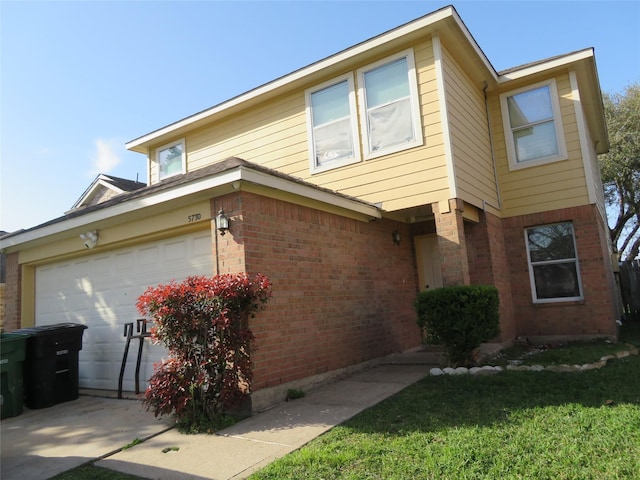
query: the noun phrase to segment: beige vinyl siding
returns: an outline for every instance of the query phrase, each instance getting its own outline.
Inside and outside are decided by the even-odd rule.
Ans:
[[[423,146],[366,161],[315,175],[308,180],[325,187],[375,203],[381,203],[384,210],[392,211],[439,201],[448,198],[448,187],[444,154],[443,133],[439,112],[440,108],[438,95],[432,41],[428,40],[413,47],[415,57],[420,108],[424,139]]]
[[[283,98],[277,98],[247,112],[227,119],[211,128],[200,129],[188,137],[188,171],[194,170],[229,157],[239,157],[291,175],[299,175],[301,169],[300,160],[307,157],[307,144],[304,95],[301,93]]]
[[[601,174],[594,143],[588,128],[588,123],[580,104],[575,103],[575,107],[576,117],[580,116],[577,120],[577,124],[582,126],[582,128],[578,127],[578,132],[582,135],[581,142],[584,159],[584,167],[587,171],[586,178],[591,184],[589,187],[592,195],[590,200],[595,203],[604,222],[606,225],[606,211],[604,195],[604,191]],[[583,102],[582,97],[579,102]],[[576,84],[573,89],[577,88]]]
[[[416,66],[419,99],[424,139],[423,146],[315,174],[310,173],[304,90],[325,80],[303,85],[295,92],[269,100],[258,106],[187,134],[185,138],[187,157],[187,170],[192,171],[230,157],[238,157],[327,188],[374,203],[382,203],[383,209],[395,210],[448,199],[442,128],[439,112],[439,105],[432,44],[429,39],[413,47]],[[336,75],[352,72],[357,83],[356,70],[394,53],[389,51],[382,56],[368,59],[366,64],[356,64],[346,71],[339,71]],[[396,51],[402,51],[410,46],[405,44]],[[152,171],[158,166],[152,161]],[[151,179],[158,178],[154,171]],[[359,119],[360,129],[363,122]]]
[[[587,137],[587,147],[589,155],[586,163],[591,170],[591,175],[594,191],[596,198],[596,204],[603,219],[606,221],[604,190],[598,161],[592,141],[588,131],[586,131]]]
[[[484,200],[495,207],[499,204],[489,136],[489,132],[483,91],[480,86],[474,84],[446,47],[443,47],[444,76],[449,126],[458,196],[467,202],[481,208]]]
[[[589,204],[589,200],[578,132],[569,79],[567,73],[556,77],[568,159],[537,166],[510,171],[507,157],[499,98],[500,92],[491,94],[490,109],[493,126],[494,145],[503,204],[503,215],[508,217]],[[504,92],[512,89],[505,87]]]

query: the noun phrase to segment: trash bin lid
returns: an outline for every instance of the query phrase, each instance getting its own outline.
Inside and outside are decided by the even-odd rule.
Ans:
[[[12,333],[1,333],[0,336],[0,340],[2,344],[4,344],[16,341],[22,341],[26,340],[29,336],[29,335],[21,333],[16,333],[10,332]]]
[[[86,325],[73,323],[59,323],[59,324],[36,326],[34,327],[29,327],[17,330],[15,329],[13,333],[25,334],[31,336],[39,336],[51,334],[60,333],[65,330],[81,329],[83,330],[88,328]]]

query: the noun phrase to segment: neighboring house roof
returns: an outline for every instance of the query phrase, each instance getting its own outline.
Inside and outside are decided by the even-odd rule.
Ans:
[[[245,160],[234,157],[191,172],[172,177],[159,183],[115,196],[103,202],[68,211],[63,216],[29,229],[16,231],[2,237],[2,249],[8,249],[25,243],[44,239],[52,235],[59,234],[75,229],[84,228],[88,225],[147,208],[158,207],[172,200],[199,197],[208,198],[212,196],[211,189],[226,187],[227,193],[241,187],[240,182],[248,182],[338,207],[375,219],[382,217],[380,209],[374,205],[354,197],[339,193]]]
[[[103,174],[99,174],[81,196],[74,204],[71,208],[71,210],[101,203],[117,195],[127,192],[138,190],[147,186],[147,184],[140,182]]]

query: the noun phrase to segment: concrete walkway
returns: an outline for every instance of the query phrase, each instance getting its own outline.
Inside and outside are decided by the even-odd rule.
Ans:
[[[411,353],[392,357],[382,364],[311,391],[303,398],[284,403],[238,423],[214,435],[184,435],[169,427],[168,419],[156,419],[144,409],[139,401],[110,399],[81,396],[78,400],[57,405],[48,409],[27,411],[18,417],[2,420],[2,452],[1,475],[3,480],[42,480],[96,458],[101,458],[95,465],[151,479],[214,479],[219,480],[245,478],[274,460],[297,449],[326,431],[416,382],[428,374],[433,357],[423,353]],[[121,450],[135,439],[146,439],[143,443]]]

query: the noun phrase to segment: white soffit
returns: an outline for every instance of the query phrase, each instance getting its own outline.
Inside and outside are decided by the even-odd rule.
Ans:
[[[538,63],[515,70],[499,75],[499,82],[503,83],[519,79],[531,75],[571,64],[586,59],[595,57],[594,56],[592,48],[587,49]]]

